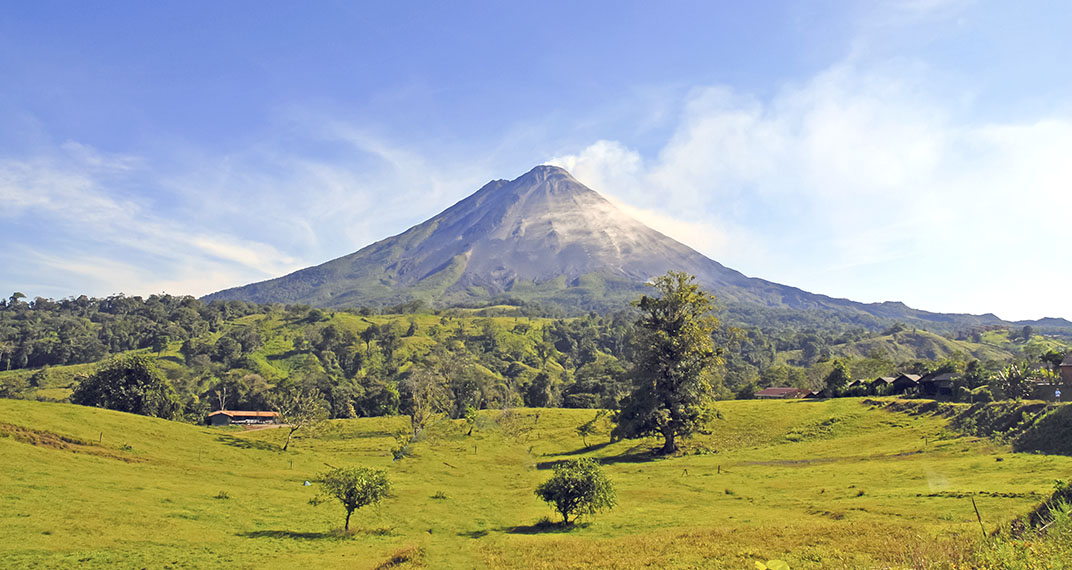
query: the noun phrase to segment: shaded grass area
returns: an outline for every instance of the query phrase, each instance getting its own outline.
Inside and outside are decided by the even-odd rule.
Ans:
[[[47,433],[139,458],[131,463],[0,436],[0,567],[207,567],[219,565],[277,568],[522,568],[751,567],[756,560],[783,559],[795,568],[919,567],[921,560],[956,562],[984,551],[971,500],[975,500],[989,530],[1004,526],[1050,495],[1053,480],[1072,474],[1072,458],[1012,452],[1010,446],[950,432],[947,415],[901,414],[853,398],[822,402],[738,401],[719,404],[722,417],[686,444],[683,456],[654,457],[657,439],[609,443],[609,422],[601,422],[585,448],[575,428],[592,418],[588,410],[536,410],[484,411],[471,437],[464,421],[440,421],[428,429],[407,458],[393,462],[394,435],[409,429],[405,417],[335,420],[316,433],[299,433],[290,450],[281,452],[279,430],[244,431],[234,428],[207,428],[64,404],[0,400],[0,424]],[[618,508],[567,527],[548,522],[553,513],[532,494],[553,463],[580,455],[599,460],[618,489]],[[345,512],[337,504],[308,505],[316,487],[304,485],[329,464],[387,468],[393,492],[381,505],[355,512],[350,533],[339,532]]]
[[[1009,401],[968,404],[951,403],[928,400],[887,400],[864,400],[865,404],[916,415],[931,415],[948,418],[950,429],[961,433],[994,439],[1003,442],[1010,443],[1015,451],[1065,455],[1072,456],[1072,405],[1033,401]]]

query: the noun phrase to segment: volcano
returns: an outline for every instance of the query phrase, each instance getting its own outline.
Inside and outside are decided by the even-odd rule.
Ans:
[[[746,313],[755,309],[832,312],[840,321],[867,324],[895,320],[928,322],[964,326],[1004,322],[992,315],[946,315],[915,310],[897,302],[866,304],[806,292],[800,289],[746,276],[637,221],[559,167],[544,164],[513,180],[493,180],[471,195],[423,223],[351,254],[274,279],[213,293],[204,299],[239,300],[261,303],[301,303],[327,308],[394,305],[418,299],[432,306],[482,304],[497,300],[555,305],[576,311],[605,310],[622,307],[648,289],[645,282],[672,269],[689,273],[724,306],[735,307]]]

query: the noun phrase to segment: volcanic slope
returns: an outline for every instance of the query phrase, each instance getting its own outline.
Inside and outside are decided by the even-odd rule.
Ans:
[[[959,326],[1002,322],[996,316],[942,315],[913,310],[899,303],[864,304],[819,295],[745,275],[723,265],[629,217],[601,195],[580,183],[561,167],[543,165],[512,181],[496,180],[441,213],[403,233],[375,243],[349,255],[278,278],[214,293],[205,299],[233,299],[256,302],[306,303],[321,307],[390,305],[417,299],[436,305],[470,303],[502,298],[541,302],[582,310],[603,310],[622,306],[646,290],[644,282],[671,269],[689,272],[724,304],[776,309],[818,309],[838,313],[843,320],[957,321]]]

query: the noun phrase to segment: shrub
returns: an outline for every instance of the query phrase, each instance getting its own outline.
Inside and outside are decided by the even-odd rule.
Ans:
[[[616,506],[616,496],[612,483],[603,472],[599,464],[588,458],[563,461],[554,467],[554,473],[551,478],[538,486],[534,493],[555,508],[563,517],[563,524],[569,524],[569,516],[574,515],[593,514]]]

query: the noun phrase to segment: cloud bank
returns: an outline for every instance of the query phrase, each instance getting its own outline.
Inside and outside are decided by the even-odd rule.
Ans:
[[[568,169],[583,182],[627,205],[640,220],[743,272],[822,293],[869,301],[902,300],[916,307],[945,312],[995,312],[1006,318],[1036,318],[1047,315],[1072,317],[1072,306],[1059,264],[1069,239],[1060,214],[1072,207],[1072,165],[1066,149],[1072,148],[1072,120],[1058,115],[1016,123],[975,122],[969,118],[971,93],[934,92],[927,68],[905,64],[863,68],[850,62],[834,66],[803,84],[786,86],[767,101],[720,86],[693,89],[683,101],[674,132],[656,154],[648,159],[619,141],[600,140],[576,152],[557,156],[548,161]]]

